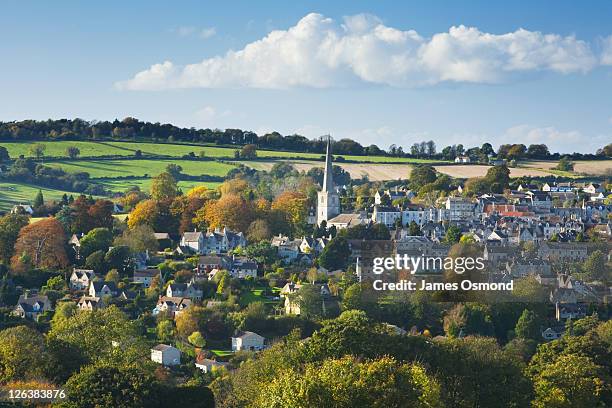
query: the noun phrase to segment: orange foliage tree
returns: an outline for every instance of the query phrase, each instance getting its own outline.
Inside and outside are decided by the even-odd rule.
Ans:
[[[233,230],[245,232],[253,219],[253,210],[251,204],[241,197],[234,194],[228,194],[223,196],[218,200],[209,201],[202,209],[197,211],[193,221],[194,224],[201,225],[204,223],[211,228],[224,227],[224,226]]]
[[[279,195],[273,202],[271,206],[272,209],[280,211],[284,213],[287,219],[294,227],[305,223],[308,213],[308,203],[306,195],[301,192],[292,192],[288,191]]]
[[[70,264],[65,250],[66,236],[62,224],[54,218],[47,218],[24,227],[20,230],[18,238],[15,244],[15,254],[11,260],[11,265],[14,271],[19,273],[24,272],[30,267],[39,268],[65,268]]]

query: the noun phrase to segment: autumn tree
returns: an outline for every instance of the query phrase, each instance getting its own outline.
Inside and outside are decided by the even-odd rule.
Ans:
[[[222,227],[224,226],[233,230],[240,231],[246,231],[252,220],[252,208],[248,202],[243,198],[234,194],[225,194],[218,200],[211,200],[201,209],[197,211],[193,221],[195,224],[199,224],[203,221],[211,228]]]
[[[249,184],[245,179],[241,178],[235,178],[228,180],[224,181],[218,188],[222,196],[227,195],[241,195],[250,188]]]
[[[263,219],[257,219],[251,223],[248,228],[246,233],[247,239],[251,242],[257,242],[271,238],[271,232],[267,221]]]
[[[306,195],[301,192],[286,191],[282,193],[272,202],[271,206],[272,210],[277,210],[282,212],[285,216],[287,221],[295,228],[299,228],[304,227],[308,213],[308,204]]]
[[[112,229],[113,225],[113,219],[112,215],[113,213],[114,205],[111,201],[107,200],[100,199],[95,201],[94,204],[90,206],[88,210],[88,214],[90,218],[91,228],[103,228]]]
[[[131,229],[139,225],[145,225],[152,226],[156,221],[156,219],[159,215],[159,210],[156,201],[151,199],[139,202],[129,215],[128,218],[128,227]]]
[[[69,262],[65,249],[66,236],[61,223],[54,218],[48,218],[26,226],[22,228],[16,241],[14,254],[11,260],[11,264],[14,270],[18,272],[25,272],[29,266],[36,268],[57,268],[62,269],[68,266]]]
[[[257,156],[257,150],[255,145],[251,144],[246,144],[248,145],[243,146],[240,152],[240,158],[247,159],[255,159]]]

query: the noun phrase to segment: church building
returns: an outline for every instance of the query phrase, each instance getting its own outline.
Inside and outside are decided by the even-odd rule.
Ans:
[[[322,190],[317,193],[317,225],[320,225],[322,221],[328,221],[340,213],[340,200],[333,181],[331,145],[331,139],[328,135],[324,173],[323,185]]]

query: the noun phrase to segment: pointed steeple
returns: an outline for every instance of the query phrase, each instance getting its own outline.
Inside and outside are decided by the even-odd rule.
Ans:
[[[332,167],[331,142],[331,137],[332,136],[328,135],[326,154],[324,174],[323,184],[322,189],[323,192],[334,192],[333,176]]]

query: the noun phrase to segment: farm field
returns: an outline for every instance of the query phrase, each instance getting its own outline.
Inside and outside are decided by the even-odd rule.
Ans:
[[[114,180],[101,179],[98,181],[102,184],[109,190],[115,192],[124,192],[130,188],[135,186],[139,187],[141,191],[149,191],[151,185],[152,179],[148,178],[142,178],[138,179]],[[222,183],[214,182],[186,181],[179,181],[178,184],[179,188],[184,192],[186,192],[194,187],[203,185],[210,189],[215,189]]]
[[[110,178],[128,176],[145,177],[147,176],[152,177],[164,171],[167,165],[172,163],[182,166],[184,174],[200,176],[198,175],[225,176],[234,166],[227,164],[214,161],[170,160],[72,160],[68,161],[49,162],[47,165],[60,168],[69,173],[88,172],[91,178]]]
[[[382,164],[334,163],[340,166],[350,174],[352,178],[358,178],[366,174],[370,181],[380,181],[402,179],[408,179],[412,166],[408,164]],[[482,165],[442,165],[438,166],[433,166],[441,173],[446,174],[452,177],[461,178],[481,177],[485,175],[490,166]],[[532,176],[547,176],[552,174],[544,170],[525,168],[510,168],[512,178],[529,175]],[[286,161],[300,171],[307,171],[314,167],[323,167],[322,163],[307,161]],[[257,161],[255,162],[246,162],[247,165],[257,170],[270,170],[276,161]]]
[[[468,164],[466,165],[433,166],[437,169],[436,170],[452,177],[461,178],[484,177],[491,166],[483,165],[472,165]],[[510,176],[513,177],[532,176],[537,177],[543,177],[552,175],[552,173],[544,170],[527,168],[510,168]]]
[[[197,156],[203,150],[206,157],[221,158],[233,158],[236,148],[210,146],[143,142],[83,141],[59,141],[53,142],[46,141],[42,142],[1,142],[0,144],[8,149],[10,156],[14,158],[20,155],[30,158],[30,145],[40,143],[46,146],[45,156],[52,157],[66,157],[66,147],[75,146],[79,148],[81,155],[89,157],[114,155],[133,156],[138,149],[144,154],[156,155],[160,154],[179,157],[194,152]],[[379,156],[363,156],[343,155],[344,159],[356,161],[367,161],[384,163],[395,162],[418,163],[435,162],[427,159],[400,158]],[[316,153],[307,153],[261,150],[257,150],[258,158],[293,158],[298,157],[314,159],[318,159],[323,155]]]
[[[19,183],[4,182],[0,182],[0,209],[5,211],[11,209],[15,204],[22,203],[31,203],[39,190],[41,190],[45,199],[57,200],[61,198],[64,193],[69,196],[71,194],[76,197],[78,193],[63,191]]]
[[[574,161],[574,173],[578,174],[582,174],[600,176],[608,175],[612,174],[612,160],[587,160],[583,161]],[[524,167],[544,169],[552,169],[557,165],[558,161],[527,161],[523,162],[519,162],[519,165]]]

